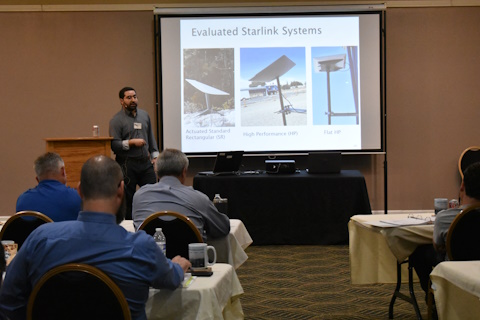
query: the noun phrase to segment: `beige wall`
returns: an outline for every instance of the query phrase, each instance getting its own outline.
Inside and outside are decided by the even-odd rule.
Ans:
[[[120,12],[10,12],[0,13],[0,30],[2,37],[0,56],[0,91],[3,115],[0,119],[3,152],[0,158],[3,170],[0,174],[1,215],[13,214],[17,196],[26,189],[36,185],[32,164],[35,158],[45,150],[43,138],[90,136],[92,124],[99,124],[102,135],[106,135],[110,117],[119,109],[118,90],[126,84],[137,88],[141,106],[155,119],[153,16],[152,11],[124,11]],[[439,196],[451,198],[456,197],[460,179],[457,168],[458,155],[469,145],[479,145],[480,90],[476,87],[480,68],[477,57],[480,47],[480,7],[445,7],[441,8],[387,8],[387,61],[388,205],[390,210],[409,209],[432,209],[433,198]],[[365,175],[373,210],[382,210],[384,205],[383,155],[353,155],[344,158],[344,169],[360,169]],[[213,159],[194,159],[191,165],[190,176],[201,170],[210,169]],[[254,169],[264,169],[263,158],[248,158],[245,166]],[[298,166],[305,168],[305,158],[296,158]]]
[[[120,107],[118,92],[122,87],[128,85],[137,88],[141,105],[154,117],[155,90],[153,60],[154,56],[152,12],[33,12],[29,13],[0,13],[1,48],[0,53],[0,95],[2,101],[0,123],[2,142],[0,185],[1,200],[0,205],[1,215],[8,215],[15,212],[16,199],[21,192],[36,185],[33,162],[38,155],[45,151],[45,142],[42,138],[91,136],[93,124],[99,125],[101,135],[108,135],[108,124],[111,117]]]
[[[478,82],[480,67],[478,60],[478,52],[480,48],[480,7],[473,8],[437,8],[393,9],[387,12],[387,100],[388,127],[389,209],[422,209],[431,208],[433,198],[437,196],[452,198],[456,196],[460,178],[457,168],[458,157],[465,148],[471,145],[478,145],[480,141],[480,93]]]

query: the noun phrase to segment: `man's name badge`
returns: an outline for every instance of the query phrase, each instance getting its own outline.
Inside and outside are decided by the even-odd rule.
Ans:
[[[139,130],[143,129],[142,128],[142,124],[140,123],[134,123],[134,129]]]

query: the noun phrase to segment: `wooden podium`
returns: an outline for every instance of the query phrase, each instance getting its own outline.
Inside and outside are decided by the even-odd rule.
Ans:
[[[63,158],[65,165],[67,176],[67,185],[71,187],[76,188],[80,180],[81,168],[85,161],[91,157],[97,155],[103,155],[111,157],[111,143],[112,137],[80,137],[76,138],[45,138],[46,144],[46,151],[58,153]]]

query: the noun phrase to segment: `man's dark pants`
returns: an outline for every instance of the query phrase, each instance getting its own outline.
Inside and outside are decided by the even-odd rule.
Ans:
[[[116,157],[116,161],[120,164],[124,175],[125,190],[126,206],[126,215],[125,219],[130,220],[132,219],[132,206],[133,196],[137,188],[137,185],[141,187],[146,184],[153,184],[157,181],[153,166],[149,158],[143,158],[139,159],[135,158],[126,158]]]
[[[410,264],[415,270],[417,274],[420,281],[421,286],[427,296],[428,292],[429,277],[432,270],[439,262],[439,257],[437,253],[434,249],[432,243],[427,245],[421,245],[417,247],[415,251],[409,256]]]

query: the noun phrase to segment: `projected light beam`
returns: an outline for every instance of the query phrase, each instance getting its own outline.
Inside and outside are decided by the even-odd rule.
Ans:
[[[285,113],[286,109],[284,106],[282,91],[280,83],[279,77],[283,75],[296,65],[294,62],[284,55],[282,56],[265,68],[258,73],[252,78],[248,81],[263,82],[269,82],[276,78],[279,95],[280,99],[280,104],[282,116],[284,126],[287,125],[286,121],[286,117]]]

